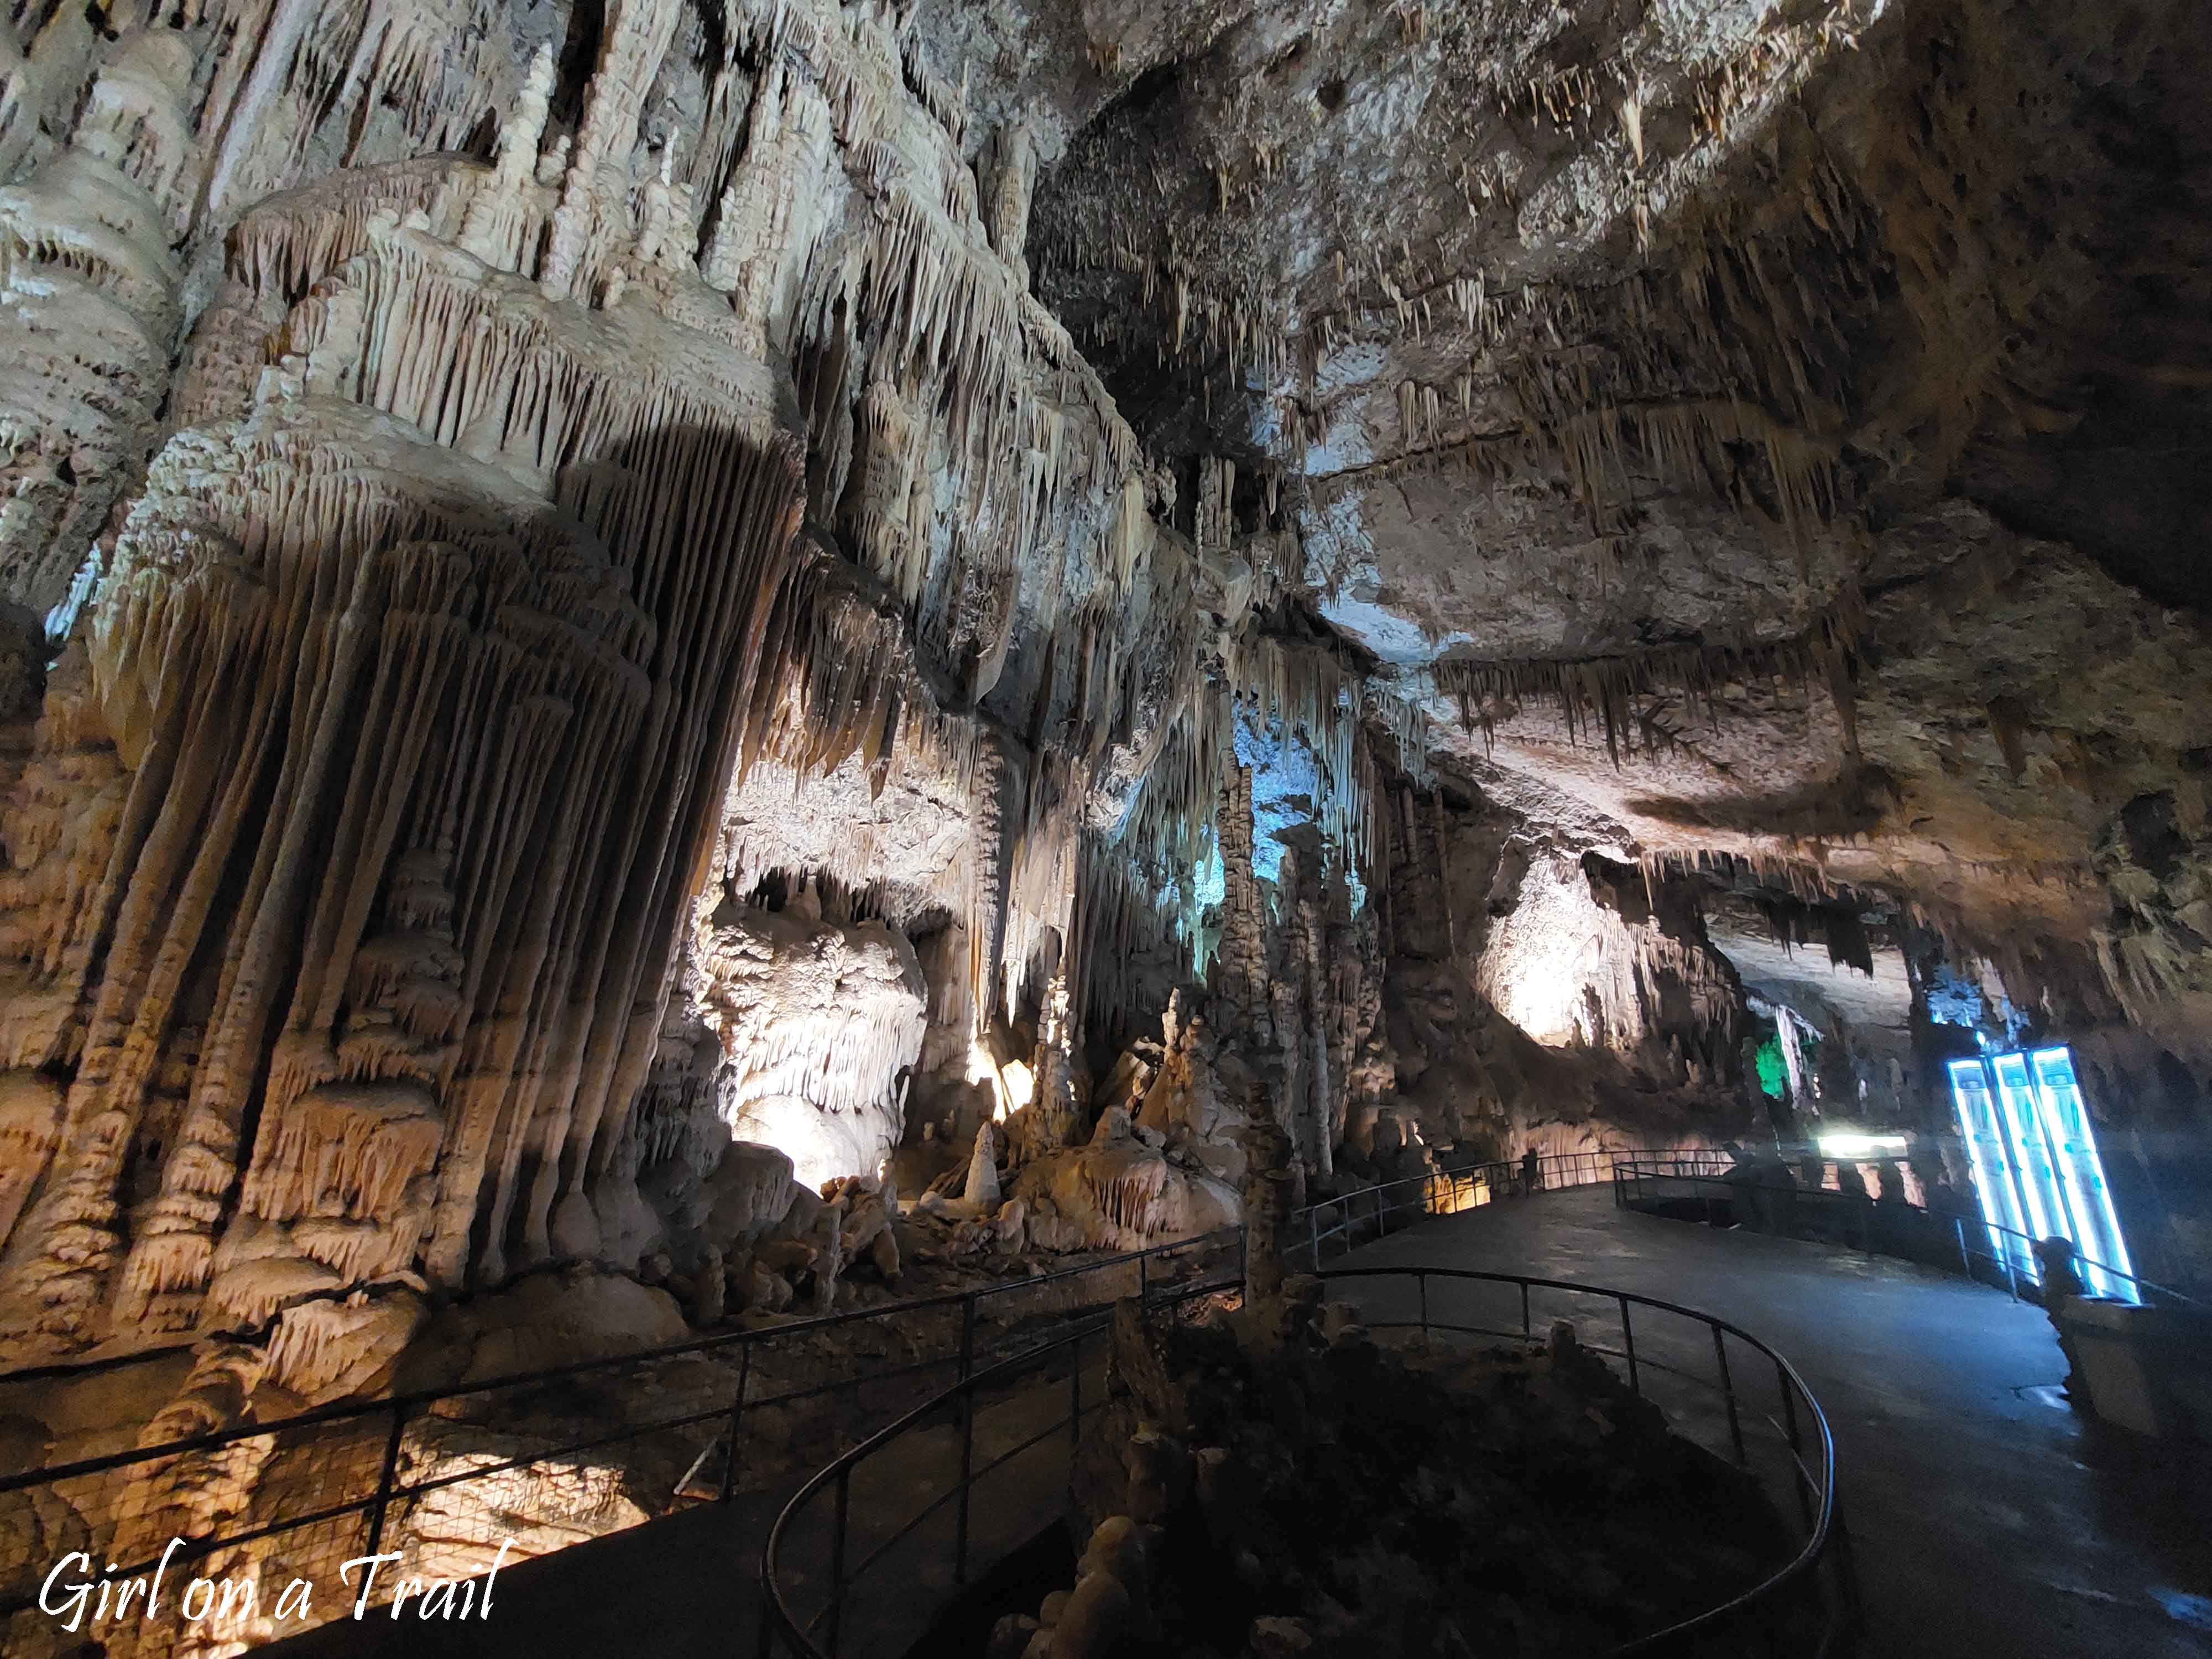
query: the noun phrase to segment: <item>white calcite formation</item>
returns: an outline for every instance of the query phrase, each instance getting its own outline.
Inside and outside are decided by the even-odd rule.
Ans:
[[[905,936],[878,922],[844,927],[812,919],[796,906],[778,913],[751,908],[707,934],[712,953],[695,963],[705,978],[702,1017],[720,1040],[729,1075],[723,1098],[731,1128],[739,1138],[778,1146],[792,1154],[801,1181],[814,1187],[843,1174],[881,1168],[903,1137],[905,1093],[926,1033],[927,988],[918,960]]]
[[[929,993],[903,933],[767,913],[690,929],[696,884],[755,769],[799,781],[860,764],[953,783],[968,844],[920,890],[960,906],[975,1007],[989,1007],[1070,933],[1083,773],[1124,728],[1115,656],[1142,649],[1158,579],[1127,551],[1134,441],[1064,336],[989,242],[966,166],[944,125],[906,94],[892,19],[779,5],[747,15],[731,44],[775,64],[746,94],[728,65],[685,152],[636,138],[683,9],[663,3],[611,14],[562,164],[550,135],[553,54],[526,53],[489,161],[435,151],[453,118],[423,19],[368,24],[385,56],[336,91],[422,118],[413,155],[328,170],[302,142],[333,93],[298,7],[220,63],[197,145],[174,108],[193,36],[118,42],[67,145],[47,145],[8,199],[23,305],[70,291],[70,320],[112,316],[82,343],[20,313],[52,359],[16,363],[47,400],[10,399],[25,435],[6,563],[23,605],[52,608],[143,456],[178,319],[178,246],[227,222],[221,288],[185,340],[183,415],[119,524],[11,795],[7,1134],[18,1156],[0,1321],[26,1354],[214,1329],[263,1334],[277,1359],[319,1376],[331,1316],[297,1310],[412,1282],[484,1285],[554,1256],[643,1255],[627,1126],[660,1055],[668,1000],[679,995],[721,1044],[720,1116],[740,1135],[787,1141],[808,1182],[877,1168],[898,1140]],[[809,501],[851,502],[883,600],[794,534]],[[96,434],[63,431],[69,362],[138,398]],[[1018,241],[1027,163],[1010,139],[991,226]],[[1073,724],[1067,746],[1032,747],[1004,723],[1042,698]],[[1042,580],[1024,579],[1046,536],[1090,547]],[[943,607],[909,635],[897,607],[926,588]],[[998,713],[979,707],[1012,665],[1023,683]],[[52,483],[61,442],[83,461],[66,489]]]

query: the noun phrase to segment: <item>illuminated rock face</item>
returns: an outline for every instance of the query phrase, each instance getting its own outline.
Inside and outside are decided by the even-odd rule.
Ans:
[[[1033,1000],[1066,950],[1091,776],[1197,673],[1178,550],[1152,545],[1133,440],[1056,323],[1030,298],[1018,257],[1034,156],[1008,138],[987,224],[952,126],[908,94],[896,20],[870,8],[765,6],[732,19],[726,60],[702,67],[674,0],[611,12],[580,79],[559,86],[554,44],[377,15],[350,79],[326,78],[353,52],[284,9],[240,32],[41,37],[9,92],[15,493],[0,555],[14,616],[76,623],[50,673],[27,646],[11,692],[25,725],[7,777],[6,1243],[0,1333],[26,1355],[218,1329],[252,1336],[319,1384],[341,1330],[312,1310],[410,1283],[477,1288],[553,1258],[638,1259],[656,1247],[631,1120],[698,1056],[669,1048],[696,1025],[720,1041],[711,1088],[729,1128],[789,1142],[805,1183],[876,1170],[899,1140],[931,994],[902,925],[700,914],[702,876],[761,851],[728,817],[756,777],[793,788],[845,774],[951,807],[905,897],[958,916],[971,1008]],[[835,826],[790,868],[877,882],[867,848]],[[495,108],[489,160],[452,152]],[[325,141],[377,110],[342,165]],[[831,797],[793,815],[820,840]],[[857,569],[830,532],[859,525]]]
[[[876,922],[843,927],[794,913],[750,909],[710,933],[714,953],[700,965],[708,980],[703,1016],[719,1036],[728,1074],[720,1108],[737,1138],[774,1145],[791,1154],[800,1182],[815,1188],[836,1176],[880,1169],[904,1136],[904,1097],[925,1035],[927,986],[906,936]]]
[[[665,1276],[693,1319],[838,1297],[848,1263],[901,1271],[890,1212],[929,1191],[977,1249],[1106,1248],[1202,1224],[1254,1179],[1361,1180],[1428,1153],[1715,1138],[1759,1122],[1742,1070],[1758,1002],[1839,1034],[1821,1063],[1884,1124],[1936,1123],[1952,1017],[2075,1037],[2093,1100],[2198,1114],[2212,1058],[2212,838],[2199,689],[2212,681],[2185,476],[2203,432],[2204,237],[2139,160],[2205,155],[2202,9],[2155,5],[2130,35],[2093,9],[1846,5],[1808,19],[1692,3],[1578,25],[1517,0],[1208,8],[817,0],[210,4],[158,17],[33,4],[0,40],[0,1345],[9,1362],[198,1340],[183,1419],[219,1418],[265,1383],[317,1399],[374,1388],[432,1305],[554,1265]],[[1879,1010],[1773,959],[1750,916],[1882,985]]]

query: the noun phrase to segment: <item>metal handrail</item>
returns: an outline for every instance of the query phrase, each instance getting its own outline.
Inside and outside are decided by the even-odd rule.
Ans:
[[[1319,1269],[1323,1243],[1352,1236],[1371,1223],[1377,1237],[1389,1231],[1391,1214],[1404,1208],[1407,1200],[1390,1200],[1385,1195],[1419,1188],[1425,1206],[1421,1217],[1446,1212],[1436,1204],[1440,1185],[1458,1209],[1462,1193],[1482,1182],[1492,1194],[1520,1192],[1526,1196],[1522,1160],[1500,1159],[1452,1169],[1442,1169],[1334,1195],[1293,1211],[1290,1222],[1294,1232],[1303,1224],[1306,1237],[1294,1240],[1286,1248],[1304,1247],[1309,1268]],[[1675,1147],[1616,1152],[1599,1150],[1540,1155],[1539,1191],[1601,1185],[1612,1179],[1612,1164],[1621,1157],[1702,1155],[1705,1148]],[[1320,1218],[1334,1210],[1340,1218],[1326,1226]]]
[[[1333,1267],[1320,1273],[1325,1280],[1414,1278],[1421,1291],[1419,1321],[1366,1321],[1370,1329],[1407,1328],[1511,1338],[1511,1329],[1441,1323],[1430,1317],[1426,1286],[1430,1279],[1509,1284],[1521,1289],[1522,1339],[1534,1340],[1529,1291],[1546,1290],[1589,1296],[1613,1302],[1620,1312],[1623,1347],[1615,1351],[1594,1343],[1581,1344],[1593,1352],[1625,1360],[1631,1389],[1641,1396],[1643,1371],[1662,1370],[1721,1393],[1725,1403],[1737,1466],[1747,1467],[1739,1399],[1726,1358],[1725,1339],[1731,1335],[1773,1363],[1784,1413],[1783,1429],[1800,1482],[1801,1501],[1817,1493],[1818,1505],[1808,1518],[1808,1537],[1794,1558],[1768,1577],[1720,1606],[1612,1650],[1608,1657],[1657,1650],[1696,1632],[1705,1632],[1756,1605],[1771,1601],[1819,1567],[1832,1540],[1844,1534],[1836,1494],[1834,1443],[1825,1413],[1800,1373],[1785,1358],[1733,1322],[1665,1299],[1581,1282],[1480,1270],[1424,1267]],[[1698,1322],[1713,1330],[1720,1379],[1717,1385],[1636,1352],[1630,1306],[1645,1307]],[[1796,1413],[1801,1401],[1815,1431],[1813,1467],[1806,1462],[1803,1432]],[[1820,1651],[1826,1652],[1835,1633],[1832,1622]]]
[[[779,1648],[795,1659],[841,1659],[845,1599],[868,1569],[950,1503],[961,1504],[951,1574],[957,1585],[969,1583],[967,1508],[971,1489],[984,1475],[1056,1435],[1069,1431],[1071,1460],[1083,1416],[1103,1403],[1081,1400],[1082,1346],[1104,1333],[1109,1322],[1101,1317],[975,1374],[901,1418],[817,1472],[777,1515],[760,1559],[762,1606],[757,1655],[769,1659]],[[1370,1321],[1369,1327],[1533,1340],[1528,1292],[1543,1289],[1601,1297],[1620,1308],[1624,1349],[1587,1345],[1594,1352],[1626,1360],[1630,1386],[1641,1395],[1644,1370],[1663,1370],[1722,1394],[1737,1464],[1749,1468],[1743,1431],[1743,1406],[1727,1360],[1726,1340],[1732,1336],[1774,1364],[1784,1422],[1772,1425],[1787,1442],[1807,1540],[1788,1564],[1723,1605],[1621,1645],[1612,1655],[1649,1654],[1769,1603],[1832,1559],[1830,1546],[1845,1538],[1836,1497],[1834,1444],[1825,1414],[1800,1374],[1785,1358],[1730,1322],[1655,1297],[1566,1280],[1471,1270],[1411,1267],[1332,1268],[1322,1276],[1330,1279],[1413,1278],[1421,1288],[1419,1321]],[[962,1423],[962,1473],[848,1571],[854,1470],[912,1432],[942,1421],[950,1413]],[[974,1468],[975,1397],[1042,1366],[1065,1350],[1070,1353],[1071,1410],[980,1469]],[[1717,1384],[1635,1352],[1631,1304],[1697,1322],[1712,1330],[1720,1380]],[[1435,1321],[1430,1316],[1426,1285],[1431,1278],[1509,1284],[1522,1290],[1520,1332]],[[825,1600],[811,1617],[801,1617],[787,1589],[787,1549],[794,1528],[827,1491],[834,1498]],[[1150,1307],[1242,1285],[1241,1279],[1205,1284],[1146,1301]],[[1843,1568],[1845,1607],[1831,1613],[1825,1654],[1850,1601],[1848,1565]]]
[[[535,1370],[507,1374],[477,1382],[386,1395],[365,1401],[346,1401],[275,1419],[237,1425],[155,1445],[0,1477],[0,1495],[46,1482],[101,1473],[118,1467],[214,1449],[243,1439],[427,1406],[505,1389],[543,1385],[600,1370],[680,1358],[821,1331],[852,1323],[891,1319],[934,1309],[981,1303],[995,1297],[1031,1291],[1040,1285],[1208,1245],[1226,1243],[1238,1237],[1243,1229],[1234,1226],[1068,1267],[965,1291],[944,1292],[867,1309],[799,1318],[774,1326],[730,1333]]]
[[[1082,1345],[1103,1334],[1111,1325],[1109,1313],[1087,1319],[1060,1334],[976,1372],[908,1412],[816,1472],[780,1510],[761,1554],[762,1612],[757,1654],[766,1659],[778,1637],[793,1654],[828,1656],[839,1653],[843,1595],[855,1578],[949,1504],[959,1504],[954,1546],[953,1582],[964,1586],[969,1577],[969,1500],[978,1481],[1058,1433],[1079,1429],[1081,1419],[1104,1402],[1082,1402]],[[908,1434],[942,1420],[950,1413],[962,1425],[961,1476],[953,1485],[935,1495],[848,1573],[844,1565],[850,1522],[849,1492],[852,1471]],[[1070,1353],[1071,1411],[978,1468],[974,1465],[975,1400],[979,1395],[1002,1388],[1017,1376],[1041,1367],[1065,1350]],[[831,1541],[830,1596],[812,1617],[802,1620],[793,1607],[779,1572],[788,1533],[823,1490],[836,1487],[836,1532]],[[1146,1291],[1139,1298],[1148,1307],[1169,1306],[1204,1295],[1243,1291],[1242,1263],[1236,1276],[1176,1287],[1166,1295]],[[812,1632],[827,1624],[827,1649],[816,1645]]]
[[[1754,1179],[1732,1178],[1737,1170],[1751,1176],[1753,1166],[1729,1163],[1725,1170],[1704,1168],[1688,1171],[1656,1166],[1666,1160],[1626,1155],[1615,1160],[1613,1177],[1617,1202],[1632,1206],[1638,1200],[1620,1196],[1624,1185],[1663,1180],[1724,1188],[1731,1198],[1742,1192],[1787,1194],[1796,1200],[1838,1205],[1875,1214],[1899,1212],[1933,1223],[1949,1221],[1960,1254],[1963,1275],[1979,1282],[1972,1268],[1972,1259],[1987,1260],[2004,1271],[2014,1298],[2019,1297],[2017,1265],[2011,1252],[1978,1249],[1966,1242],[1969,1230],[1977,1226],[2027,1244],[2038,1267],[2030,1281],[2040,1295],[2044,1287],[2041,1264],[2031,1248],[2042,1241],[2036,1236],[1963,1213],[1937,1212],[1899,1200],[1883,1200],[1821,1188],[1762,1186]],[[2127,1282],[2142,1291],[2191,1309],[2207,1310],[2207,1304],[2184,1292],[2076,1253],[2075,1260],[2087,1268]],[[1867,1254],[1896,1254],[1873,1250],[1870,1228],[1862,1231]]]
[[[960,1378],[975,1374],[977,1319],[982,1305],[995,1298],[1035,1291],[1038,1287],[1134,1265],[1143,1283],[1153,1261],[1235,1244],[1242,1254],[1243,1229],[1233,1226],[1040,1274],[862,1310],[795,1319],[780,1324],[446,1387],[416,1389],[363,1401],[346,1401],[277,1419],[240,1424],[155,1445],[35,1468],[0,1478],[0,1494],[152,1465],[257,1438],[373,1421],[386,1428],[377,1487],[282,1520],[193,1537],[167,1558],[173,1567],[186,1565],[228,1547],[354,1516],[368,1516],[368,1553],[379,1548],[392,1506],[443,1488],[495,1475],[520,1466],[720,1419],[727,1421],[731,1450],[719,1498],[726,1503],[735,1493],[738,1433],[746,1412],[817,1399],[851,1389],[957,1364]],[[400,1479],[399,1464],[407,1425],[435,1406],[505,1389],[537,1387],[695,1355],[734,1350],[739,1358],[738,1377],[731,1398],[706,1408],[527,1449],[514,1456],[410,1484]],[[763,1396],[748,1396],[755,1347],[842,1327],[955,1308],[961,1310],[958,1352]],[[0,1599],[0,1621],[34,1604],[28,1594]],[[151,1571],[158,1562],[152,1558],[113,1570],[123,1577]]]

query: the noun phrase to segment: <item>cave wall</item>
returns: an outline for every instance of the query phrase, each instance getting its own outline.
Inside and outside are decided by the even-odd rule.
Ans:
[[[845,1127],[804,1160],[810,1178],[868,1170],[898,1138],[931,991],[903,928],[958,922],[970,1008],[1036,1007],[1072,925],[1080,831],[1115,814],[1091,781],[1116,767],[1126,795],[1194,672],[1184,553],[1154,537],[1133,440],[1061,329],[1028,293],[1021,258],[1027,152],[1012,132],[971,168],[958,96],[908,56],[891,8],[769,5],[708,10],[649,0],[563,46],[568,18],[484,12],[458,48],[438,21],[372,6],[330,38],[295,9],[85,32],[64,17],[10,68],[14,310],[17,489],[0,561],[11,604],[75,634],[52,672],[25,647],[5,815],[9,1228],[0,1294],[10,1345],[33,1352],[306,1317],[273,1307],[410,1279],[461,1288],[557,1258],[640,1255],[638,1101],[796,1139],[795,1103]],[[815,922],[744,903],[765,880],[866,893],[866,918]],[[645,1139],[714,1164],[714,1137],[655,1131]],[[63,300],[86,342],[39,319]]]
[[[334,1386],[356,1291],[366,1343],[403,1345],[428,1293],[482,1291],[550,1263],[735,1261],[774,1213],[951,1125],[955,1169],[983,1119],[1059,1242],[1141,1235],[1157,1191],[1058,1176],[1076,1154],[1235,1178],[1264,1130],[1317,1180],[1403,1136],[1500,1150],[1711,1138],[1757,1119],[1741,1076],[1747,987],[1704,917],[1720,889],[1879,913],[1996,976],[2041,1031],[2077,1038],[2118,1127],[2200,1132],[2212,1075],[2212,849],[2199,705],[2212,648],[2174,556],[2186,514],[2148,480],[2141,544],[2093,532],[2130,421],[2190,410],[2193,232],[2151,186],[2204,154],[2185,9],[2156,4],[2127,25],[2043,5],[1843,9],[1812,21],[1696,6],[1572,22],[1523,5],[1095,9],[880,0],[625,0],[615,7],[216,3],[161,11],[20,8],[0,75],[0,1345],[22,1357],[235,1334],[307,1394]],[[1918,980],[1908,1036],[1814,988],[1837,1093],[1876,1117],[1936,1115],[1941,1048]],[[1182,1079],[1149,1125],[1103,1104],[1126,1056]],[[2120,257],[2142,225],[2166,238],[2170,271]],[[1150,1037],[1177,989],[1193,1016]]]
[[[1060,4],[1043,0],[206,1],[100,10],[27,0],[0,36],[0,1359],[94,1359],[171,1345],[96,1431],[143,1443],[388,1387],[410,1357],[515,1369],[891,1292],[915,1225],[947,1273],[1146,1243],[1447,1158],[1752,1139],[1776,1126],[1743,1071],[1757,1009],[1788,1006],[1825,1035],[1802,1121],[1942,1129],[1942,1061],[1979,1036],[2072,1041],[2152,1272],[2212,1272],[2212,834],[2203,539],[2203,9],[1904,0],[1820,8]],[[289,1502],[306,1475],[249,1445],[220,1491],[183,1466],[149,1485],[134,1524],[213,1526]],[[448,1547],[484,1522],[459,1498],[416,1534]]]
[[[1474,790],[1395,793],[1387,909],[1391,951],[1383,1000],[1397,1084],[1431,1143],[1467,1146],[1483,1157],[1640,1146],[1709,1143],[1759,1127],[1742,1082],[1741,1049],[1747,1020],[1743,988],[1731,964],[1706,939],[1698,886],[1612,861]]]

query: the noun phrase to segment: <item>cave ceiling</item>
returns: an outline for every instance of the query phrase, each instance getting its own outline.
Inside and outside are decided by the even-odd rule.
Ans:
[[[842,1250],[811,1193],[881,1168],[923,1123],[969,1135],[1024,1082],[1015,1164],[1085,1134],[1090,1041],[1121,1084],[1181,1068],[1193,1144],[1233,1146],[1249,1104],[1321,1175],[1417,1086],[1440,1138],[1504,1140],[1509,1103],[1687,1091],[1711,1108],[1740,1075],[1745,988],[1894,1033],[1906,959],[2062,1030],[2135,1024],[2204,1066],[2212,1016],[2212,579],[2206,576],[2212,26],[2188,0],[186,0],[113,11],[26,0],[0,33],[0,1347],[52,1352],[270,1324],[283,1286],[485,1288],[551,1262],[678,1263],[708,1309],[757,1281],[746,1194]],[[1193,1083],[1231,1039],[1250,1057],[1233,1111]],[[1531,1006],[1518,1051],[1490,1012]],[[1751,919],[1792,918],[1779,956]]]
[[[924,0],[915,27],[978,111],[1034,124],[1041,161],[1029,252],[1036,282],[1152,453],[1182,469],[1185,521],[1200,457],[1233,460],[1235,538],[1257,573],[1428,718],[1438,760],[1624,853],[1781,856],[1936,906],[2081,930],[2101,913],[2089,863],[2116,811],[2200,744],[2191,690],[2207,684],[2206,440],[2204,27],[2185,5],[1651,3],[967,5]]]

